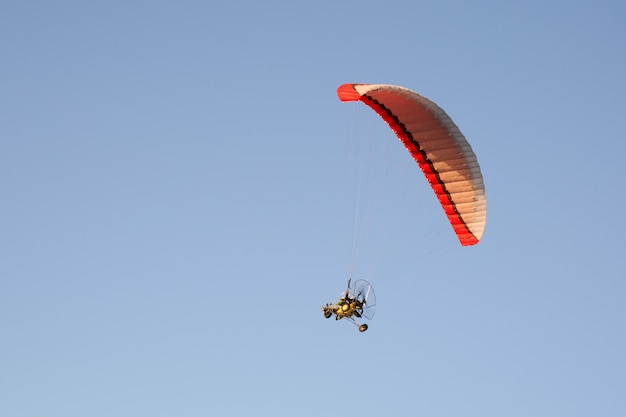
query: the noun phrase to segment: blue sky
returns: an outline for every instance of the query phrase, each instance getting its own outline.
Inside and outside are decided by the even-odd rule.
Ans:
[[[364,417],[379,415],[444,416],[622,416],[626,414],[625,296],[623,163],[626,99],[626,7],[621,1],[439,2],[406,1],[260,2],[56,2],[4,1],[0,7],[0,327],[0,414],[10,416],[195,416],[218,415],[309,416],[350,412]],[[360,103],[339,103],[334,90],[348,82],[403,84],[437,102],[457,122],[479,158],[487,190],[488,218],[484,239],[475,247],[461,249],[423,178],[376,115]],[[323,318],[319,306],[336,298],[350,273],[369,279],[377,292],[378,310],[366,333]],[[366,143],[384,147],[390,159],[373,159],[362,189],[357,185],[354,159]],[[362,252],[353,268],[355,240]],[[357,220],[362,209],[373,223]]]

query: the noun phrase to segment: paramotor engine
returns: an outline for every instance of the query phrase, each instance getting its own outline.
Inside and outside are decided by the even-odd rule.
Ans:
[[[326,304],[322,309],[325,317],[330,319],[334,314],[336,321],[344,318],[350,321],[358,327],[360,332],[364,332],[368,329],[368,325],[357,321],[364,318],[370,320],[374,317],[376,302],[374,291],[370,283],[364,280],[356,280],[353,284],[349,278],[347,290],[338,296],[336,300],[331,304]]]

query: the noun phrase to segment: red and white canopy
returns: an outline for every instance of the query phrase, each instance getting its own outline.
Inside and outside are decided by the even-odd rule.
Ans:
[[[361,101],[369,106],[384,119],[402,142],[421,168],[442,206],[461,244],[467,246],[476,244],[482,237],[486,221],[486,199],[483,179],[477,159],[470,145],[453,121],[437,104],[413,91],[403,87],[384,84],[343,84],[336,90],[341,101]]]

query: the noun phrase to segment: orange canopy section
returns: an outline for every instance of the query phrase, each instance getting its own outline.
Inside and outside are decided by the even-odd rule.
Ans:
[[[403,87],[384,84],[344,84],[338,88],[337,93],[341,101],[361,101],[370,107],[385,120],[401,141],[421,168],[442,206],[461,244],[467,246],[477,244],[483,235],[486,221],[486,199],[483,179],[477,159],[470,145],[453,121],[438,105],[415,92]]]

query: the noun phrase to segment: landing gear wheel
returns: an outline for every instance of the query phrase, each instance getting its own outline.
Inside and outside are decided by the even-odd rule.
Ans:
[[[363,324],[359,326],[359,330],[360,332],[364,332],[368,329],[368,325],[367,324]]]
[[[328,319],[329,318],[332,316],[332,312],[328,310],[325,310],[324,313],[324,317]]]

